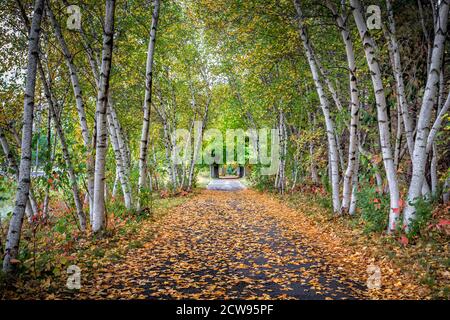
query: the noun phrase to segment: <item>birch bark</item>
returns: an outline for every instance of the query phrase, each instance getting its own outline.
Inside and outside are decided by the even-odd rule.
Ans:
[[[335,213],[341,213],[341,206],[339,192],[339,158],[335,135],[335,128],[331,116],[329,106],[329,102],[325,94],[319,75],[318,69],[314,58],[314,54],[308,38],[299,0],[294,0],[294,5],[298,15],[300,36],[302,40],[305,51],[313,77],[317,92],[319,96],[322,111],[324,115],[327,133],[330,162],[331,179],[332,191],[333,209]]]
[[[352,186],[353,176],[356,170],[357,162],[356,158],[358,142],[357,142],[359,119],[359,110],[360,104],[356,73],[357,69],[353,45],[348,27],[346,22],[347,18],[339,14],[335,6],[329,1],[326,2],[334,17],[337,25],[340,30],[341,36],[345,46],[347,61],[349,72],[350,96],[351,100],[350,105],[350,112],[351,118],[350,122],[349,135],[348,158],[347,165],[344,176],[342,203],[342,210],[345,211],[349,210],[349,206],[352,195]]]
[[[82,202],[80,198],[79,190],[78,186],[77,179],[69,152],[65,136],[59,117],[58,117],[53,98],[42,66],[39,59],[38,61],[38,68],[51,114],[54,121],[55,127],[61,143],[61,147],[63,154],[64,159],[66,164],[73,195],[74,202],[80,226],[80,229],[83,233],[86,229],[86,217],[83,208]]]
[[[388,47],[393,57],[393,68],[394,74],[396,81],[397,92],[399,101],[399,107],[401,111],[402,120],[404,125],[408,148],[410,155],[413,155],[414,143],[413,137],[414,131],[409,111],[408,104],[406,98],[404,82],[403,77],[403,73],[399,48],[396,36],[396,28],[392,6],[390,0],[386,0],[388,15],[389,32],[388,33],[390,41],[390,46]]]
[[[439,77],[441,72],[444,46],[446,40],[449,8],[449,0],[441,0],[438,9],[438,15],[435,26],[435,35],[432,54],[431,55],[431,62],[424,94],[417,123],[417,130],[414,147],[414,151],[412,159],[412,176],[408,192],[408,200],[404,212],[403,219],[404,225],[408,228],[416,216],[416,211],[414,205],[415,201],[421,197],[425,178],[425,171],[427,156],[427,142],[431,128],[429,128],[433,107],[436,103],[439,83]]]
[[[399,191],[396,171],[392,151],[390,139],[389,119],[388,117],[386,100],[382,78],[381,71],[375,51],[376,49],[375,43],[368,30],[363,16],[361,4],[359,0],[350,0],[353,16],[361,38],[363,42],[364,50],[368,66],[369,66],[377,107],[377,116],[382,156],[389,188],[390,204],[390,208],[388,228],[389,233],[395,229],[399,214]]]
[[[154,7],[152,17],[152,21],[147,56],[145,90],[145,97],[143,109],[144,110],[143,121],[140,144],[139,167],[139,174],[138,189],[139,195],[143,193],[146,184],[148,149],[148,139],[150,123],[150,115],[152,96],[153,65],[155,45],[156,41],[156,33],[159,15],[160,1],[156,0],[154,2]],[[138,196],[137,209],[140,210],[141,200]]]
[[[46,3],[49,17],[57,39],[59,43],[63,53],[65,61],[70,73],[70,78],[75,98],[77,111],[83,140],[86,152],[86,156],[88,189],[90,211],[93,211],[93,201],[94,173],[92,151],[91,139],[87,122],[84,102],[81,87],[80,85],[78,69],[74,62],[74,58],[61,31],[61,27],[55,17],[49,3]]]
[[[122,187],[122,192],[124,197],[125,207],[130,210],[132,205],[131,191],[129,188],[130,185],[128,180],[128,176],[125,169],[125,164],[123,160],[122,154],[120,150],[118,138],[118,134],[115,126],[111,112],[111,103],[108,103],[107,110],[107,122],[108,124],[111,143],[114,152],[116,164],[116,168],[120,182]],[[112,101],[110,95],[108,98],[108,102]]]
[[[106,0],[106,12],[105,17],[103,39],[102,60],[96,110],[97,127],[96,136],[95,178],[94,181],[94,205],[92,229],[94,233],[98,233],[104,229],[106,216],[105,207],[105,166],[107,146],[107,139],[106,116],[109,85],[109,80],[111,68],[114,30],[115,0]]]
[[[21,145],[21,156],[19,168],[19,174],[18,185],[16,195],[16,204],[11,218],[6,240],[6,244],[3,262],[3,268],[4,272],[9,273],[13,270],[13,265],[10,260],[17,258],[24,213],[29,198],[30,184],[31,157],[32,155],[31,147],[35,91],[36,79],[37,63],[39,51],[39,41],[41,29],[41,24],[44,8],[44,0],[35,0],[34,11],[29,34],[27,72],[24,103],[22,138]]]

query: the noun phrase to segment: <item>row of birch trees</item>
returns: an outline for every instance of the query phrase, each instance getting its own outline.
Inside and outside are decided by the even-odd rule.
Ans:
[[[202,146],[201,137],[207,126],[225,129],[273,127],[279,129],[280,165],[274,176],[261,175],[256,165],[249,170],[249,178],[255,185],[262,184],[283,193],[294,192],[303,185],[328,186],[334,214],[358,214],[358,195],[368,179],[389,201],[387,232],[402,226],[407,230],[416,218],[416,201],[435,198],[448,202],[448,110],[450,102],[447,29],[450,0],[419,0],[415,2],[342,0],[309,1],[305,0],[249,1],[210,0],[188,1],[88,1],[81,6],[82,22],[75,30],[68,29],[66,21],[73,14],[71,1],[16,0],[0,5],[6,19],[1,23],[0,50],[6,54],[1,63],[1,90],[0,139],[4,162],[16,188],[14,209],[10,218],[4,249],[3,270],[13,271],[19,254],[19,245],[24,222],[32,224],[51,215],[50,205],[56,201],[52,187],[54,180],[67,181],[67,194],[80,231],[100,234],[106,229],[108,204],[118,196],[126,211],[145,211],[153,191],[163,188],[189,191],[194,188],[199,167],[195,163]],[[180,147],[172,137],[176,128],[187,128],[193,137],[190,160],[179,165],[171,155]],[[44,172],[44,188],[33,174],[40,166]]]
[[[242,120],[251,127],[256,119],[258,126],[268,125],[279,128],[281,141],[287,141],[288,152],[283,145],[280,149],[281,165],[274,179],[274,187],[281,193],[294,189],[301,174],[308,175],[314,184],[320,184],[318,169],[325,167],[317,158],[318,142],[326,144],[326,171],[320,175],[328,179],[333,211],[337,214],[355,214],[358,208],[357,198],[363,176],[372,176],[379,192],[389,197],[388,233],[402,226],[406,231],[415,219],[417,201],[441,197],[441,201],[448,201],[448,137],[449,79],[447,30],[448,26],[449,1],[421,1],[413,2],[391,1],[329,0],[320,2],[301,0],[270,2],[256,1],[246,4],[232,2],[221,15],[211,15],[211,11],[226,5],[222,0],[219,4],[204,0],[195,11],[208,29],[223,30],[222,35],[211,32],[210,42],[226,55],[227,63],[232,65],[244,94],[231,83],[229,89],[239,96],[238,102],[246,104],[249,115]],[[317,130],[322,132],[322,138],[317,138]],[[260,105],[254,107],[256,99]]]
[[[126,210],[139,212],[147,208],[149,194],[160,188],[182,189],[191,190],[195,183],[196,168],[193,160],[185,165],[174,164],[171,155],[176,147],[171,135],[179,124],[201,132],[205,129],[212,97],[212,83],[208,65],[200,44],[201,40],[195,30],[187,38],[185,29],[190,26],[185,12],[178,2],[162,4],[160,0],[137,2],[131,7],[114,0],[88,2],[75,8],[70,1],[55,2],[46,0],[17,0],[2,6],[7,18],[4,24],[5,38],[1,39],[3,47],[17,50],[13,41],[19,41],[29,49],[20,59],[3,62],[2,90],[9,94],[1,104],[0,139],[5,162],[14,179],[17,186],[14,209],[10,218],[4,249],[3,270],[10,273],[17,262],[24,217],[31,225],[49,217],[51,203],[56,201],[53,195],[53,184],[68,181],[71,202],[80,232],[102,233],[106,228],[108,202],[119,195]],[[13,94],[13,86],[20,86],[20,79],[7,79],[7,71],[20,69],[22,63],[24,90],[21,113],[15,103],[21,97]],[[156,49],[161,10],[167,15],[163,25],[162,48],[158,57]],[[45,186],[43,191],[34,173],[43,169]],[[36,136],[44,131],[48,132],[45,146],[36,142]],[[69,29],[69,19],[82,19],[77,28]],[[22,115],[22,127],[14,120],[14,110]],[[195,157],[199,152],[201,140],[197,140],[192,152]],[[42,130],[41,119],[47,113],[48,126]],[[178,29],[170,30],[173,21],[179,24]],[[139,18],[149,22],[144,25],[137,22]],[[136,35],[132,41],[128,37],[128,32]],[[39,148],[46,154],[38,158]],[[57,168],[59,155],[64,160]],[[82,13],[80,17],[73,16],[74,12]],[[193,126],[201,121],[202,127]],[[164,171],[170,179],[166,182]]]

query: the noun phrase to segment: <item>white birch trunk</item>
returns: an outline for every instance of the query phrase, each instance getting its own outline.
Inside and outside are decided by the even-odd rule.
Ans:
[[[159,15],[160,0],[154,0],[154,7],[152,17],[152,21],[147,56],[145,87],[145,97],[143,109],[144,110],[143,121],[140,144],[139,167],[139,171],[138,192],[141,194],[146,185],[147,168],[148,146],[148,139],[150,123],[150,117],[152,93],[153,67],[154,54],[156,38],[156,33]],[[138,196],[137,209],[140,210],[141,200]]]
[[[72,190],[73,197],[76,210],[79,221],[81,231],[85,233],[86,227],[86,218],[85,214],[83,210],[83,205],[80,197],[76,174],[75,173],[70,156],[65,136],[59,117],[58,117],[53,98],[40,60],[38,60],[38,67],[42,83],[44,88],[45,94],[51,114],[55,124],[55,127],[61,143],[61,147],[66,165]]]
[[[343,107],[339,97],[336,89],[334,86],[331,82],[328,76],[328,71],[324,69],[319,59],[314,55],[314,58],[317,66],[329,91],[331,94],[333,100],[338,110],[340,111],[344,108]]]
[[[390,208],[388,228],[389,233],[395,229],[399,214],[399,191],[397,177],[390,140],[390,134],[386,100],[380,67],[375,52],[375,43],[368,31],[362,12],[362,8],[359,0],[350,0],[351,5],[354,18],[356,24],[364,47],[364,51],[371,75],[372,82],[375,94],[379,132],[382,156],[389,188],[390,202]]]
[[[356,157],[358,144],[357,141],[359,118],[359,110],[360,104],[356,73],[356,63],[353,45],[345,17],[340,16],[337,10],[331,2],[327,0],[327,5],[332,12],[337,25],[340,30],[341,36],[345,46],[347,61],[349,72],[350,94],[351,101],[350,104],[350,112],[351,116],[349,132],[349,137],[348,156],[347,167],[344,175],[342,205],[342,210],[347,212],[353,194],[352,190],[353,178],[355,174],[356,164]]]
[[[349,212],[350,215],[354,215],[356,213],[357,205],[357,197],[359,182],[358,171],[359,173],[359,163],[360,163],[358,150],[356,150],[355,157],[356,157],[354,171],[352,178],[352,190],[350,203]]]
[[[443,188],[443,192],[442,199],[444,204],[448,203],[450,199],[450,177],[448,177],[445,181]]]
[[[74,63],[74,58],[68,46],[62,33],[61,28],[50,7],[49,3],[47,3],[47,9],[50,20],[63,53],[65,61],[70,73],[70,78],[75,99],[78,116],[83,140],[86,152],[87,177],[88,187],[87,193],[89,197],[89,209],[92,216],[93,208],[93,199],[94,177],[94,160],[92,156],[92,148],[91,139],[87,122],[84,101],[83,102],[82,92],[79,79],[78,69]]]
[[[109,128],[110,139],[113,149],[115,157],[116,165],[116,170],[118,173],[119,178],[122,188],[122,194],[123,192],[125,206],[127,209],[131,209],[132,203],[131,192],[127,174],[124,168],[125,164],[123,162],[123,158],[120,150],[116,128],[114,125],[111,113],[111,105],[109,102],[107,108],[107,121]],[[108,102],[110,101],[110,94],[109,96]]]
[[[47,179],[49,176],[49,174],[53,168],[53,164],[54,160],[53,155],[52,149],[53,151],[54,146],[52,146],[52,113],[49,107],[48,110],[48,114],[47,137],[47,158],[50,163],[49,167],[50,169],[51,170],[47,170]],[[50,198],[50,185],[51,184],[47,183],[45,189],[45,194],[43,203],[42,216],[45,219],[49,218],[48,217]]]
[[[94,186],[94,205],[92,229],[94,233],[98,233],[104,229],[106,216],[105,207],[105,167],[107,147],[107,139],[106,116],[109,85],[109,81],[111,66],[113,45],[114,27],[115,0],[106,0],[106,9],[104,30],[103,37],[102,62],[100,73],[100,77],[97,101],[96,114],[97,123],[96,140],[95,175]]]
[[[201,144],[203,133],[203,123],[202,126],[198,126],[198,127],[193,129],[196,130],[194,145],[193,154],[190,165],[189,169],[188,178],[188,185],[187,189],[189,192],[192,188],[193,179],[195,166],[197,158],[199,155],[199,151]]]
[[[399,164],[400,160],[402,136],[403,131],[402,128],[403,123],[401,113],[403,112],[400,110],[400,106],[398,103],[397,112],[397,120],[396,137],[395,141],[394,158],[394,164],[396,169],[398,169]],[[397,101],[399,100],[397,97]]]
[[[449,0],[441,0],[439,7],[437,21],[435,27],[435,36],[430,68],[417,124],[417,130],[412,161],[412,176],[408,192],[408,200],[404,212],[404,224],[407,228],[415,218],[416,213],[414,203],[421,196],[425,178],[425,171],[427,156],[426,148],[430,129],[429,127],[433,108],[436,102],[440,72],[441,72],[444,46],[447,33],[447,29],[449,9]]]
[[[437,194],[438,186],[438,180],[437,171],[438,159],[437,148],[435,144],[433,144],[432,149],[432,157],[430,167],[431,185],[431,189],[432,195],[436,195]]]
[[[125,140],[122,128],[118,119],[115,109],[114,109],[112,101],[109,101],[110,110],[112,118],[113,123],[116,130],[116,131],[118,142],[120,153],[121,154],[124,167],[124,170],[129,180],[130,173],[131,169],[131,160],[128,153],[126,140]],[[130,187],[130,192],[131,190],[131,185]]]
[[[39,42],[44,5],[44,0],[36,0],[35,3],[33,16],[29,34],[28,53],[27,72],[24,103],[23,122],[21,149],[21,156],[19,170],[19,175],[15,207],[11,218],[7,236],[3,264],[3,268],[4,272],[9,273],[13,270],[13,265],[10,260],[17,258],[24,213],[29,198],[30,184],[31,157],[32,153],[31,148],[34,104],[37,64],[39,49]]]
[[[396,85],[399,103],[399,107],[401,111],[402,120],[404,125],[408,148],[410,155],[412,155],[414,147],[414,142],[413,138],[414,130],[411,117],[410,116],[408,104],[406,98],[404,82],[403,77],[403,71],[401,61],[399,48],[396,36],[396,28],[392,6],[390,0],[386,0],[387,9],[388,13],[389,31],[390,46],[388,47],[391,52],[393,59],[393,68],[394,74],[396,81]]]
[[[119,180],[119,171],[117,167],[116,168],[116,173],[114,182],[112,192],[112,197],[116,197],[117,191],[117,185],[120,181]]]
[[[299,23],[300,37],[301,37],[309,64],[313,77],[317,92],[319,96],[322,111],[324,115],[327,133],[329,153],[330,157],[330,163],[331,179],[332,191],[333,209],[335,213],[341,213],[341,208],[339,190],[339,157],[335,137],[335,131],[334,124],[331,118],[329,107],[329,103],[324,91],[321,81],[320,81],[318,69],[314,58],[314,54],[307,35],[303,20],[303,15],[301,9],[299,0],[294,0],[294,4],[299,18]]]
[[[431,151],[436,135],[439,131],[441,127],[443,121],[449,109],[450,105],[450,92],[444,104],[440,110],[431,129],[427,138],[426,149],[427,154]]]

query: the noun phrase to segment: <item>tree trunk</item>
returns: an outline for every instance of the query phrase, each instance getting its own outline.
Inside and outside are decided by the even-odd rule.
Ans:
[[[56,130],[60,140],[64,159],[66,164],[73,195],[74,202],[80,226],[80,229],[83,233],[86,229],[86,217],[83,208],[82,202],[80,197],[77,179],[70,156],[64,132],[53,101],[54,101],[45,75],[40,61],[38,61],[39,69],[40,74],[43,85],[48,103],[55,125]]]
[[[439,84],[439,78],[442,66],[442,62],[444,47],[447,31],[449,7],[449,0],[441,0],[439,7],[439,15],[436,20],[435,31],[435,36],[430,68],[417,124],[417,130],[412,161],[412,176],[408,192],[408,200],[404,212],[404,223],[407,228],[415,218],[416,213],[414,203],[421,195],[425,177],[425,171],[427,156],[426,148],[430,129],[429,128],[433,107],[436,103],[437,91]]]
[[[382,155],[388,183],[390,198],[390,208],[388,228],[389,233],[395,229],[399,214],[399,191],[396,172],[390,140],[389,118],[388,117],[386,100],[380,67],[375,52],[375,43],[368,31],[362,12],[361,4],[359,0],[350,0],[351,5],[354,18],[356,24],[362,41],[367,62],[369,67],[376,100],[378,125]]]
[[[152,145],[153,163],[153,173],[155,184],[154,188],[155,190],[159,190],[159,184],[157,171],[155,170],[157,166],[157,161],[155,149],[154,144],[152,141]]]
[[[444,204],[448,203],[450,199],[450,177],[449,177],[445,180],[443,188],[443,192],[442,199]]]
[[[350,94],[351,99],[350,106],[350,112],[351,116],[349,134],[348,158],[347,165],[344,176],[343,191],[342,210],[347,212],[353,194],[352,189],[357,161],[356,158],[358,144],[357,139],[358,135],[359,115],[359,109],[360,105],[359,94],[357,83],[357,74],[356,63],[353,45],[348,27],[346,21],[347,21],[346,17],[342,17],[338,12],[334,5],[329,1],[326,2],[334,17],[341,34],[342,39],[345,45],[347,61],[349,72]]]
[[[349,212],[350,215],[354,215],[356,213],[357,203],[357,197],[359,181],[358,172],[359,174],[359,162],[360,164],[358,148],[355,153],[355,157],[356,157],[354,170],[352,178],[352,190],[350,203]]]
[[[28,201],[30,188],[30,179],[31,161],[32,153],[31,149],[33,118],[37,63],[39,51],[39,41],[41,29],[41,24],[44,8],[44,0],[35,0],[34,11],[29,35],[28,52],[27,75],[26,82],[24,104],[22,137],[21,148],[21,157],[20,161],[18,185],[16,195],[16,203],[10,223],[6,241],[6,246],[3,263],[3,268],[4,272],[9,273],[13,270],[12,260],[17,258],[24,213],[26,205]]]
[[[438,114],[427,138],[426,149],[427,154],[430,152],[434,142],[437,133],[440,129],[443,121],[449,109],[450,105],[450,92],[444,104],[438,113]]]
[[[432,157],[430,167],[431,185],[431,189],[432,195],[436,195],[438,190],[438,178],[437,171],[438,159],[437,148],[435,144],[433,144],[432,149]]]
[[[390,46],[388,47],[393,57],[393,69],[396,82],[397,93],[399,102],[399,107],[404,125],[408,148],[410,155],[413,155],[414,143],[413,137],[414,131],[409,111],[408,104],[406,100],[405,88],[404,84],[402,67],[399,48],[397,41],[396,34],[396,28],[392,6],[390,0],[386,0],[387,9],[388,13],[389,31]]]
[[[48,110],[48,114],[47,137],[47,158],[49,162],[50,162],[47,170],[46,171],[46,175],[47,179],[49,178],[53,169],[53,164],[54,160],[53,155],[52,149],[53,151],[52,140],[52,113],[49,107]],[[50,194],[50,183],[47,182],[46,185],[45,190],[45,194],[43,204],[42,217],[47,220],[49,210]]]
[[[286,182],[285,174],[286,168],[286,162],[287,142],[287,138],[285,122],[285,117],[284,113],[281,109],[279,112],[279,124],[278,128],[279,132],[280,150],[280,159],[281,159],[279,167],[279,172],[276,187],[280,194],[284,194],[285,190]]]
[[[116,166],[116,170],[118,173],[119,179],[122,187],[122,191],[124,198],[125,206],[127,209],[131,209],[132,203],[130,185],[128,180],[128,176],[125,169],[125,163],[124,165],[122,154],[120,150],[118,138],[118,134],[111,114],[111,109],[112,103],[108,103],[107,110],[107,122],[109,126],[109,131],[111,144],[115,155]],[[110,95],[108,97],[108,102],[112,101]]]
[[[150,115],[152,95],[153,65],[155,47],[156,37],[156,33],[159,15],[160,1],[156,0],[154,2],[154,7],[152,17],[152,21],[147,55],[145,89],[145,97],[143,109],[144,111],[143,122],[141,134],[139,164],[139,171],[138,191],[141,196],[146,184],[147,167],[148,147],[148,139],[150,123]],[[141,200],[138,196],[137,209],[140,210]]]
[[[197,162],[197,157],[199,156],[199,152],[201,145],[203,133],[203,130],[204,126],[202,121],[200,126],[195,124],[194,126],[194,145],[193,154],[189,168],[188,179],[188,185],[187,189],[188,191],[192,190],[193,179],[194,173],[195,165]]]
[[[107,138],[106,117],[108,97],[110,72],[111,68],[113,44],[114,28],[115,0],[106,0],[106,9],[103,38],[102,60],[96,110],[97,127],[96,136],[95,178],[94,183],[94,205],[92,229],[95,234],[101,231],[105,228],[106,211],[105,213],[105,167],[107,147]]]
[[[131,169],[131,161],[127,148],[127,143],[124,136],[123,130],[118,119],[115,109],[113,105],[112,100],[108,101],[108,102],[110,109],[111,114],[113,123],[116,131],[118,142],[119,150],[122,157],[122,161],[124,166],[124,170],[126,175],[128,179],[129,180]],[[130,187],[130,192],[131,190],[131,185]]]
[[[117,193],[117,185],[119,182],[119,171],[117,167],[116,168],[116,173],[114,182],[112,190],[112,197],[116,197]]]
[[[93,209],[93,201],[94,175],[94,160],[92,156],[92,150],[91,139],[87,122],[84,101],[83,102],[82,92],[79,79],[78,70],[74,62],[74,58],[68,46],[62,33],[61,28],[52,11],[48,1],[47,4],[47,9],[50,20],[63,53],[65,61],[70,73],[70,78],[75,98],[76,106],[83,140],[86,152],[87,178],[88,183],[89,207],[91,212]]]
[[[339,158],[335,135],[335,127],[330,114],[329,103],[324,91],[321,81],[320,81],[318,69],[314,58],[314,54],[307,35],[303,20],[303,15],[301,9],[299,0],[294,0],[294,5],[298,14],[299,22],[300,37],[301,37],[309,64],[313,77],[317,92],[319,96],[321,107],[324,115],[327,133],[330,160],[331,180],[332,190],[333,210],[336,214],[341,212],[341,208],[339,192]]]
[[[398,102],[397,112],[397,121],[396,136],[395,140],[394,159],[394,164],[396,169],[398,169],[400,161],[400,158],[402,146],[402,132],[403,134],[402,125],[402,118],[401,114],[402,112],[400,109],[400,105]],[[398,101],[398,97],[397,100]]]

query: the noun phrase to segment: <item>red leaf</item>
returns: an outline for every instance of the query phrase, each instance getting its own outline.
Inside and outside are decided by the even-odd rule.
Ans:
[[[405,246],[408,245],[409,241],[407,237],[403,235],[400,239],[400,243]]]
[[[441,226],[450,225],[450,220],[442,219],[441,218],[437,224],[437,226]]]
[[[400,209],[398,208],[394,208],[392,209],[395,214],[399,214],[400,213]]]

